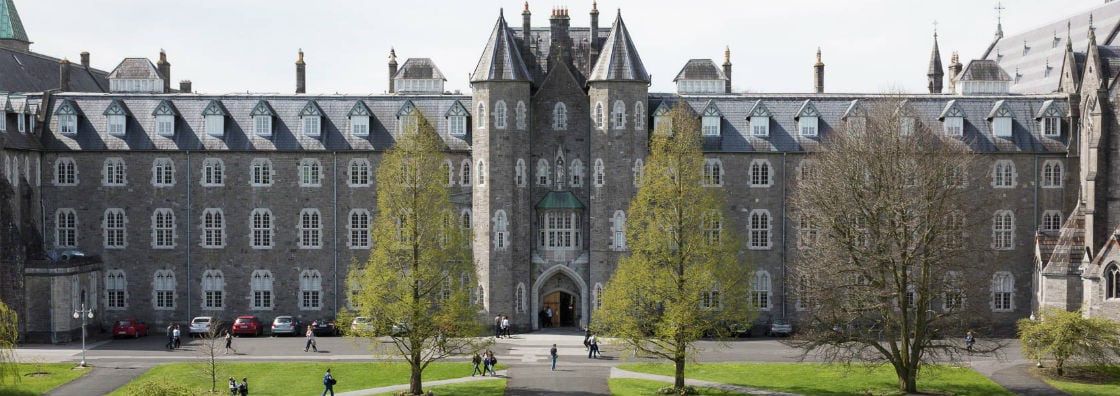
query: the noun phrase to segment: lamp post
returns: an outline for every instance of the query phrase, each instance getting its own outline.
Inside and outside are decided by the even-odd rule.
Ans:
[[[92,309],[86,309],[85,304],[83,303],[80,310],[75,310],[73,313],[73,319],[81,319],[82,323],[82,359],[79,367],[86,367],[86,343],[85,345],[86,335],[87,319],[92,319],[94,316]]]

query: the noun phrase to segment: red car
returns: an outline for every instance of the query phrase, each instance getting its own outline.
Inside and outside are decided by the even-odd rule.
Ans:
[[[141,336],[147,336],[149,329],[146,323],[135,318],[125,318],[117,321],[112,330],[113,337],[130,337],[137,338]]]
[[[249,315],[245,315],[243,316],[239,316],[232,325],[231,333],[236,336],[241,335],[245,335],[258,336],[262,334],[263,330],[263,326],[257,317]]]

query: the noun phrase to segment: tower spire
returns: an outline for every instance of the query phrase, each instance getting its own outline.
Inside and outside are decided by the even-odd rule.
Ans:
[[[938,39],[936,29],[936,23],[935,21],[934,42],[930,57],[929,68],[927,73],[929,93],[933,94],[938,94],[942,93],[944,72],[939,52]]]
[[[1002,10],[1006,10],[1006,7],[1002,6],[1002,3],[1000,1],[994,9],[997,11],[997,29],[995,35],[997,39],[1003,38],[1004,37],[1002,29]]]
[[[0,0],[0,48],[5,48],[23,51],[29,51],[30,42],[21,20],[17,11],[13,0]]]

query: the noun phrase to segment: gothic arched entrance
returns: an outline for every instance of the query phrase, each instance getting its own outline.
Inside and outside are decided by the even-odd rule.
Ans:
[[[542,273],[534,283],[532,296],[533,328],[537,329],[549,327],[575,327],[582,326],[587,313],[587,289],[586,282],[574,271],[565,265],[555,265]],[[551,307],[552,319],[548,321],[546,313]]]

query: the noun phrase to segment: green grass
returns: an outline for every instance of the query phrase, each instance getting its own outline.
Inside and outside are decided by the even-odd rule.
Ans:
[[[480,380],[480,381],[440,386],[424,387],[424,392],[431,391],[434,395],[445,396],[449,395],[460,396],[487,396],[500,395],[504,393],[506,388],[507,380],[503,378],[498,379]],[[377,396],[396,396],[399,392],[389,392]]]
[[[671,385],[670,383],[666,383],[654,381],[628,378],[611,378],[609,381],[609,387],[612,396],[643,396],[656,394],[659,389]],[[698,394],[704,396],[743,395],[740,393],[728,392],[707,388],[696,387]]]
[[[875,394],[899,394],[896,377],[889,366],[876,367],[832,365],[809,363],[709,363],[686,365],[686,378],[808,395],[840,395],[863,394],[869,391]],[[971,369],[945,366],[938,366],[919,376],[918,385],[919,391],[942,394],[965,395],[1011,395],[1008,391]],[[669,364],[626,364],[618,367],[625,370],[669,376],[673,376],[673,366]]]
[[[1090,378],[1091,383],[1081,382],[1074,382],[1073,378],[1063,379],[1045,374],[1054,374],[1050,371],[1041,376],[1045,382],[1070,395],[1103,396],[1120,395],[1120,366],[1112,366],[1097,366],[1070,368],[1066,370],[1069,375],[1079,378]]]
[[[17,366],[20,376],[19,382],[0,386],[0,396],[23,396],[40,395],[71,381],[89,372],[89,369],[75,370],[75,364],[71,363],[19,363]]]
[[[410,370],[408,364],[375,362],[369,363],[294,363],[253,362],[249,363],[224,363],[220,367],[217,389],[224,393],[227,389],[228,377],[233,376],[238,380],[247,377],[251,395],[282,395],[319,394],[323,391],[322,378],[326,369],[330,368],[338,382],[334,388],[336,392],[343,392],[409,383]],[[148,381],[170,382],[203,392],[210,389],[210,379],[201,373],[199,363],[177,363],[157,366],[130,383],[136,385]],[[469,362],[459,363],[433,363],[425,369],[423,378],[424,382],[469,376],[472,368]],[[110,395],[130,396],[125,386]],[[500,363],[496,369],[505,369]]]

